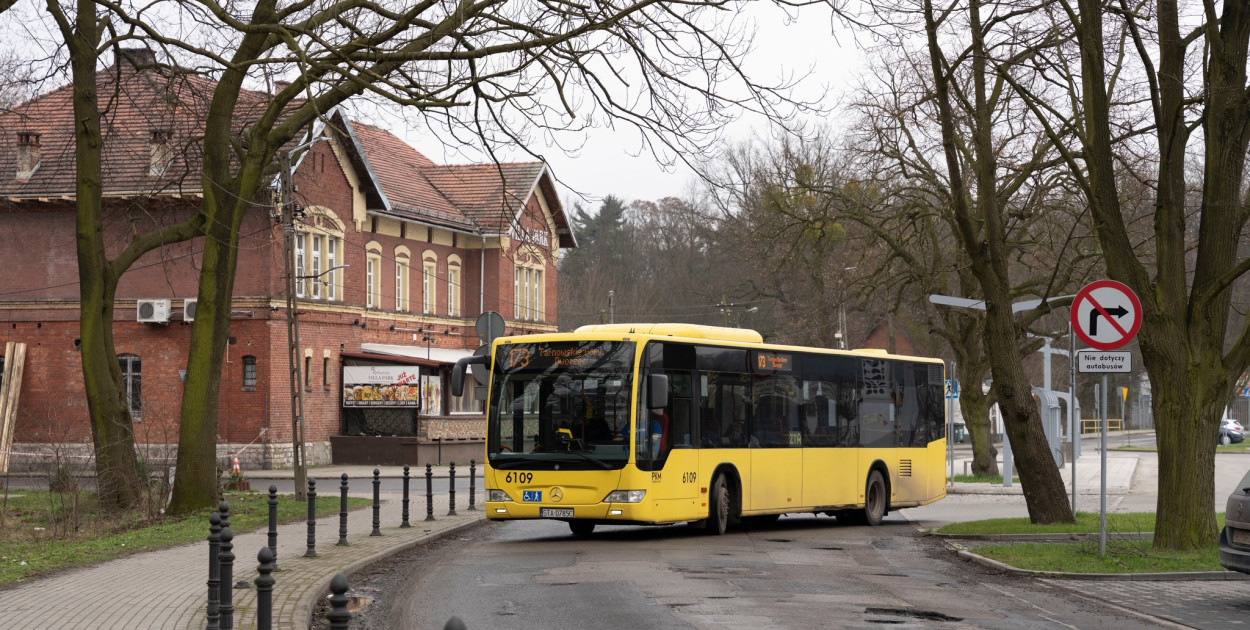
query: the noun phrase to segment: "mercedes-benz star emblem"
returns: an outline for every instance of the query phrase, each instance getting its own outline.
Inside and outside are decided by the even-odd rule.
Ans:
[[[562,488],[558,487],[552,487],[549,494],[551,502],[559,502],[563,500],[564,494]]]

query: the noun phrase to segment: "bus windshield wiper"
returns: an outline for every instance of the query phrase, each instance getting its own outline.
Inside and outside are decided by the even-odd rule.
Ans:
[[[605,470],[612,469],[611,465],[603,461],[590,456],[580,451],[569,450],[560,452],[564,453],[576,455],[599,466]]]
[[[490,464],[494,469],[503,469],[512,468],[535,463],[535,460],[527,459],[508,459],[501,461],[491,461]]]

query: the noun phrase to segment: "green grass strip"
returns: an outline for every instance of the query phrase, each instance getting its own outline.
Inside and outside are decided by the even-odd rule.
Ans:
[[[210,510],[206,509],[185,515],[147,517],[146,513],[104,514],[95,507],[94,493],[86,491],[71,494],[42,491],[9,491],[0,532],[0,586],[67,569],[115,559],[143,551],[207,540]],[[260,492],[226,492],[226,500],[231,507],[231,531],[242,532],[268,527],[268,494]],[[307,519],[307,502],[295,502],[293,495],[279,495],[278,516],[280,523]],[[341,499],[336,495],[317,497],[317,515],[338,513]],[[348,509],[372,504],[370,499],[348,497]]]
[[[1004,518],[952,523],[939,528],[935,533],[958,535],[1034,534],[1081,533],[1098,533],[1100,529],[1100,518],[1098,513],[1090,512],[1077,512],[1075,524],[1062,523],[1054,524],[1033,524],[1027,517],[1015,518]],[[1107,513],[1107,531],[1114,533],[1145,533],[1154,531],[1155,517],[1154,512],[1136,512],[1132,513]],[[1223,526],[1223,513],[1217,515],[1219,528]]]
[[[1108,540],[1105,555],[1100,555],[1098,541],[1088,541],[1076,543],[1030,543],[983,546],[969,549],[974,553],[1020,569],[1051,572],[1123,574],[1212,571],[1225,571],[1218,561],[1218,546],[1183,552],[1154,550],[1148,540]]]

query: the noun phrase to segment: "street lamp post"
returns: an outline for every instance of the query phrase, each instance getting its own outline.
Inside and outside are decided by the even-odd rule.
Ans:
[[[847,349],[846,338],[845,293],[846,293],[846,282],[842,280],[839,293],[839,304],[838,329],[835,335],[835,341],[841,350]],[[856,270],[855,266],[844,267],[844,273]]]
[[[966,298],[936,294],[931,294],[928,299],[932,304],[986,311],[986,304],[984,300]],[[1023,300],[1012,304],[1011,308],[1013,316],[1035,308],[1047,302],[1072,298],[1076,295],[1066,295],[1040,299]],[[1012,461],[1010,444],[1004,425],[1003,430],[1004,459],[1003,482],[1003,487],[1012,487],[1011,477]],[[1071,424],[1074,405],[1074,384],[1070,382],[1069,409],[1069,420]],[[1049,352],[1045,355],[1046,369],[1046,389],[1049,389]],[[1073,484],[1075,488],[1075,454],[1078,447],[1074,446],[1073,469]],[[1070,370],[1074,364],[1074,356],[1069,352]],[[1052,352],[1063,352],[1058,350],[1050,350],[1048,342],[1045,349]],[[951,465],[953,470],[953,453]]]

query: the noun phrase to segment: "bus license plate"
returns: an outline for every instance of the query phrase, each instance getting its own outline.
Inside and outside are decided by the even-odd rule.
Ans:
[[[574,518],[574,510],[567,508],[540,508],[540,518]]]

